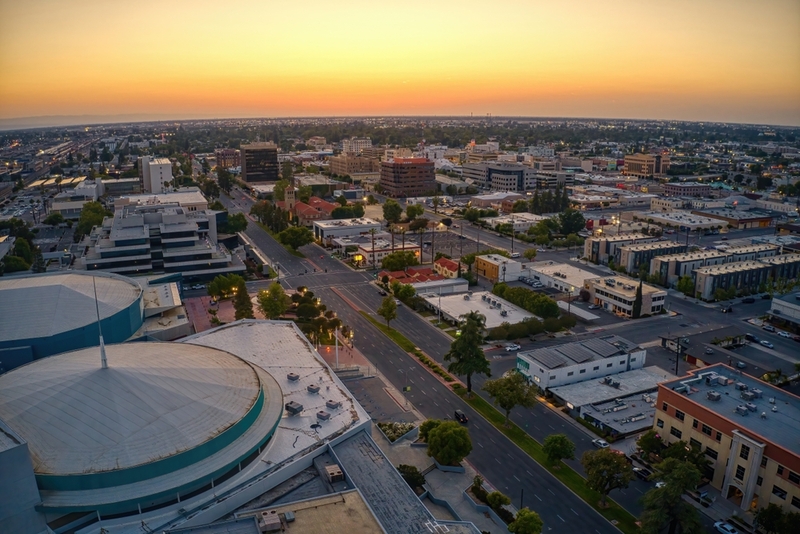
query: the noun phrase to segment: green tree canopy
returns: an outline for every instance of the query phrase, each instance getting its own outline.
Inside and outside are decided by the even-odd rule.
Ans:
[[[421,204],[409,204],[406,208],[406,215],[409,220],[412,221],[418,217],[422,216],[424,213],[424,206]]]
[[[538,513],[525,507],[519,510],[514,521],[508,525],[508,530],[513,534],[541,534],[544,525]]]
[[[385,220],[390,223],[395,224],[400,221],[402,216],[403,210],[399,203],[392,199],[388,199],[383,206],[383,215]]]
[[[565,234],[576,233],[584,229],[586,224],[585,219],[581,212],[572,208],[568,208],[558,215],[558,220],[561,234]]]
[[[15,240],[14,246],[11,252],[11,255],[21,258],[29,265],[33,262],[33,250],[28,240],[20,237]]]
[[[429,222],[428,218],[422,217],[413,220],[409,225],[409,231],[415,232],[427,229]]]
[[[635,319],[641,317],[643,299],[642,290],[642,282],[641,280],[636,290],[635,297],[632,308],[632,318]]]
[[[274,186],[273,193],[273,200],[277,202],[278,201],[285,201],[285,191],[290,185],[288,180],[282,179],[276,182]]]
[[[407,267],[419,265],[419,262],[414,252],[408,251],[398,251],[386,255],[381,262],[382,268],[388,271],[399,271],[403,270]]]
[[[378,315],[380,315],[386,322],[388,328],[390,328],[390,321],[396,319],[397,315],[397,305],[395,301],[393,296],[389,295],[382,300],[381,304],[377,310]]]
[[[90,232],[93,227],[101,225],[105,217],[110,217],[113,215],[110,211],[106,210],[100,202],[95,201],[84,203],[78,223],[75,229],[74,238],[74,242],[79,242],[84,236]]]
[[[0,273],[5,272],[10,273],[15,272],[26,271],[31,268],[31,264],[25,261],[24,259],[17,256],[10,255],[6,255],[2,260],[2,264],[3,268]]]
[[[471,394],[472,388],[471,378],[473,374],[482,374],[488,377],[491,376],[490,366],[481,347],[484,341],[482,333],[485,323],[485,317],[476,311],[470,311],[464,318],[464,323],[461,329],[461,335],[453,341],[449,352],[444,355],[444,361],[449,362],[448,372],[466,376],[468,395]]]
[[[766,534],[778,534],[784,521],[784,514],[781,507],[774,503],[768,503],[770,504],[766,507],[759,508],[754,515],[754,518],[758,524],[759,527],[764,530]]]
[[[683,275],[678,281],[676,285],[676,289],[681,292],[688,296],[694,296],[695,284],[691,276],[687,275]]]
[[[314,241],[313,234],[310,229],[300,226],[294,226],[286,229],[279,233],[278,236],[281,243],[291,247],[292,249],[296,250],[301,247]]]
[[[235,320],[244,319],[254,319],[253,305],[247,290],[247,288],[243,279],[242,278],[235,288],[233,303],[235,311]]]
[[[64,216],[59,213],[50,213],[41,223],[48,225],[53,226],[61,224],[64,222]]]
[[[459,464],[472,450],[472,444],[467,429],[456,421],[444,421],[429,431],[427,441],[428,445],[427,454],[432,457],[441,464],[450,466]]]
[[[235,274],[231,274],[227,275],[217,275],[207,286],[207,292],[211,297],[219,299],[227,297],[234,294],[234,288],[237,288],[244,283],[244,279],[240,276]]]
[[[236,213],[228,216],[227,221],[222,229],[226,233],[234,234],[246,230],[248,225],[248,221],[246,217],[243,213]]]
[[[601,449],[594,451],[587,451],[581,456],[581,461],[587,476],[587,486],[601,494],[601,505],[605,507],[608,493],[613,489],[626,488],[633,476],[633,472],[624,455],[609,449]]]
[[[547,456],[549,461],[554,464],[564,459],[574,459],[575,444],[564,434],[551,434],[545,438],[543,445],[543,451]]]
[[[532,261],[536,258],[537,254],[537,253],[536,249],[532,248],[528,248],[530,249],[526,249],[523,253],[523,257],[524,257],[529,260]]]
[[[436,419],[428,419],[420,425],[419,432],[418,434],[420,439],[427,442],[428,436],[430,431],[440,425],[443,421]]]
[[[258,295],[258,301],[259,309],[267,319],[278,319],[286,312],[290,301],[283,288],[279,283],[274,282],[265,290],[260,291]]]
[[[664,443],[658,433],[654,430],[650,429],[641,436],[637,442],[638,447],[647,455],[652,454],[660,455],[664,447]]]
[[[705,531],[699,519],[697,509],[683,500],[683,495],[686,491],[694,489],[700,481],[701,473],[690,463],[670,458],[655,466],[655,472],[654,477],[666,483],[661,488],[654,488],[647,492],[642,499],[643,511],[640,518],[641,524],[641,530],[643,534],[659,534],[668,528],[669,533],[681,532],[683,534],[698,534]]]
[[[515,371],[512,371],[497,379],[487,381],[482,389],[488,393],[493,400],[495,405],[500,406],[505,412],[506,419],[504,424],[508,425],[511,410],[516,406],[520,406],[526,408],[531,408],[535,405],[536,399],[536,388],[528,384],[526,378],[521,374]]]

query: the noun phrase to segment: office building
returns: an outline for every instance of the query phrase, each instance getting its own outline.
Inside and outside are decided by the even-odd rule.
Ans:
[[[81,267],[88,270],[100,270],[123,274],[176,273],[195,280],[209,280],[220,274],[241,273],[246,269],[239,259],[217,242],[217,221],[215,212],[208,210],[189,211],[176,203],[152,205],[128,204],[117,209],[113,217],[106,218],[101,226],[94,228],[88,238],[88,251],[81,259]]]
[[[629,318],[633,318],[633,306],[636,299],[637,290],[640,284],[642,288],[642,298],[641,315],[657,315],[663,308],[668,291],[632,278],[616,275],[605,277],[599,277],[585,280],[584,287],[590,294],[590,302],[599,305],[604,309],[612,313]]]
[[[359,154],[364,149],[372,147],[372,141],[369,137],[363,138],[353,137],[348,139],[342,139],[341,143],[342,151],[343,153],[348,154],[346,153]]]
[[[760,380],[751,377],[723,364],[717,364],[692,371],[687,376],[658,384],[657,409],[653,428],[668,443],[682,441],[704,452],[710,464],[704,474],[721,494],[744,511],[753,511],[773,503],[781,507],[786,512],[798,512],[800,508],[800,453],[797,445],[800,441],[800,398]]]
[[[664,194],[669,197],[709,197],[712,191],[711,184],[695,182],[672,182],[664,184]]]
[[[471,197],[471,206],[477,208],[488,208],[501,209],[502,204],[508,202],[512,203],[517,200],[527,198],[523,195],[518,193],[506,192],[495,192]]]
[[[112,179],[104,179],[103,184],[106,194],[113,197],[121,195],[139,194],[142,193],[142,181],[138,178],[124,178]]]
[[[168,158],[154,158],[151,156],[144,156],[139,159],[140,170],[143,180],[143,190],[147,193],[152,193],[159,194],[165,192],[166,188],[165,183],[172,181],[172,164]]]
[[[434,167],[434,162],[423,158],[397,158],[382,163],[379,184],[386,195],[393,197],[414,197],[427,195],[435,191],[436,187]]]
[[[115,199],[114,204],[115,210],[134,205],[141,206],[156,206],[161,205],[176,204],[190,212],[206,210],[208,207],[208,201],[197,187],[185,187],[180,189],[158,194],[144,194],[124,195]]]
[[[647,179],[662,177],[666,174],[670,164],[669,156],[665,155],[641,154],[634,154],[626,155],[624,159],[625,169],[624,174],[634,176],[638,178]]]
[[[549,219],[548,217],[525,212],[521,212],[495,217],[491,217],[483,219],[490,229],[499,226],[511,225],[515,233],[524,232],[541,221]],[[515,202],[515,199],[508,202],[511,203]]]
[[[464,269],[460,261],[456,261],[445,257],[442,257],[434,261],[433,268],[435,272],[447,278],[453,278],[460,277]]]
[[[528,265],[527,272],[523,271],[522,276],[527,277],[539,282],[546,288],[553,288],[573,296],[578,295],[584,284],[585,280],[596,277],[596,274],[565,263],[557,263],[553,261],[540,261]]]
[[[479,188],[495,191],[511,192],[516,191],[524,191],[536,188],[536,172],[529,166],[517,163],[505,162],[485,162],[483,163],[465,163],[462,168],[464,180],[472,183]]]
[[[484,277],[493,283],[500,282],[507,282],[516,281],[520,275],[521,271],[521,262],[502,256],[494,254],[488,254],[475,257],[475,267],[477,275]]]
[[[381,238],[377,238],[362,243],[358,245],[358,250],[354,256],[356,261],[362,266],[381,266],[384,258],[394,252],[412,252],[419,263],[421,256],[421,248],[419,244],[409,241],[392,243],[391,241]]]
[[[216,162],[216,166],[225,169],[236,167],[240,167],[240,151],[231,148],[214,149],[214,155]]]
[[[379,159],[350,153],[344,153],[338,156],[333,156],[328,159],[329,165],[329,169],[332,175],[342,176],[363,173],[374,173],[380,171],[380,163]]]
[[[624,268],[629,273],[637,272],[642,265],[646,265],[649,271],[650,263],[653,258],[666,255],[683,253],[687,251],[688,246],[674,241],[655,241],[648,243],[643,243],[632,245],[625,245],[618,248],[618,256],[615,260],[616,265]]]
[[[619,257],[618,251],[622,246],[656,242],[659,238],[638,233],[630,233],[632,234],[602,235],[590,237],[585,240],[584,249],[584,257],[590,261],[600,264],[607,264],[610,259],[615,260]]]
[[[275,182],[279,180],[280,176],[278,158],[278,150],[276,144],[269,142],[258,142],[240,146],[241,179],[248,183],[271,182]]]
[[[429,290],[427,294],[421,295],[425,300],[428,306],[432,310],[444,320],[453,324],[459,324],[464,320],[464,316],[474,311],[484,316],[485,320],[485,327],[487,331],[504,323],[515,324],[528,319],[537,318],[533,314],[487,291],[473,292],[469,294],[447,294],[443,292],[441,296],[435,290]]]
[[[637,344],[615,335],[606,335],[590,339],[517,353],[516,369],[532,383],[537,385],[543,391],[555,387],[613,375],[624,372],[642,368],[645,362],[646,350],[641,348]]]
[[[781,296],[775,295],[771,301],[771,307],[767,312],[770,317],[770,321],[776,324],[784,325],[791,329],[795,329],[800,327],[800,292],[796,292]]]

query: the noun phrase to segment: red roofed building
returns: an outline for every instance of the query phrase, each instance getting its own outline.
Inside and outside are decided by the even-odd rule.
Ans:
[[[459,272],[460,262],[442,257],[434,262],[434,271],[446,278],[455,278],[459,276]]]
[[[445,277],[435,272],[429,267],[420,267],[409,267],[404,271],[381,271],[378,275],[378,280],[382,280],[384,276],[387,276],[390,284],[394,281],[404,284],[411,284],[425,282],[444,280]]]
[[[290,212],[292,216],[297,218],[299,224],[307,227],[311,227],[314,221],[331,219],[331,215],[337,205],[314,196],[310,197],[308,203],[296,200],[296,190],[292,188],[287,188],[285,192],[285,201],[280,201],[276,202],[277,206]]]

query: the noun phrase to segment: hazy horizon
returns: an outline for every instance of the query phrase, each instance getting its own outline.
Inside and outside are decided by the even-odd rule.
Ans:
[[[252,0],[236,0],[223,4],[209,0],[140,1],[135,4],[95,0],[0,2],[0,18],[5,21],[0,43],[0,119],[5,123],[54,117],[97,117],[100,122],[115,121],[114,117],[143,117],[147,120],[206,118],[358,116],[456,116],[597,117],[640,120],[667,120],[800,126],[800,3],[795,0],[674,0],[667,5],[627,0],[575,0],[568,7],[542,0],[498,0],[491,2],[409,0],[402,7],[361,0],[334,3],[312,0],[297,4],[275,4]]]

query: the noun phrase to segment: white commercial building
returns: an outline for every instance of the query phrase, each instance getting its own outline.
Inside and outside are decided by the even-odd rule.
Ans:
[[[549,219],[547,217],[525,212],[524,212],[494,217],[483,219],[492,229],[499,225],[511,224],[515,232],[526,232],[530,227],[535,226],[538,222]]]
[[[597,275],[593,273],[573,266],[565,263],[558,263],[551,261],[534,262],[528,266],[529,278],[540,282],[546,287],[554,288],[565,293],[573,295],[577,295],[583,287],[585,279],[595,278]]]
[[[153,206],[169,204],[178,204],[187,211],[191,212],[204,210],[208,208],[208,201],[197,187],[185,187],[174,191],[164,192],[157,194],[144,194],[120,196],[115,200],[114,204],[115,210],[123,207],[132,205],[143,206]]]
[[[381,232],[381,223],[375,220],[368,218],[355,218],[348,219],[317,221],[313,222],[314,237],[318,240],[328,242],[334,238],[343,237],[352,237],[368,233],[373,229],[377,232]]]
[[[444,293],[440,296],[429,291],[425,294],[421,295],[432,309],[437,313],[441,312],[441,318],[453,323],[459,323],[462,317],[473,311],[480,313],[486,318],[485,326],[487,330],[494,328],[505,322],[512,324],[518,323],[526,319],[535,318],[536,316],[509,302],[502,299],[487,291],[464,294],[446,295]]]
[[[609,335],[518,353],[517,358],[517,370],[530,381],[544,390],[557,386],[561,386],[642,368],[645,362],[646,350],[641,348],[635,343],[615,335]]]
[[[144,191],[148,193],[163,193],[165,190],[165,182],[172,182],[172,164],[168,158],[154,158],[151,156],[144,156],[139,159],[140,168],[142,172]]]

